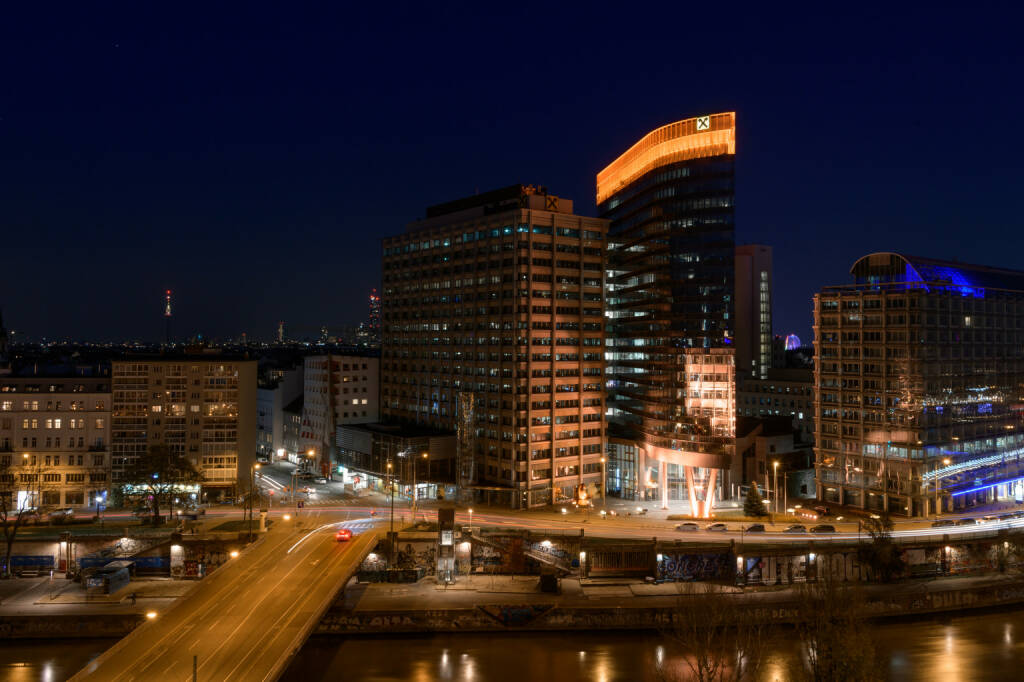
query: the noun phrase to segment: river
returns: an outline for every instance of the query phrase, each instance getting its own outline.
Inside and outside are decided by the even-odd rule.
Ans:
[[[666,679],[687,679],[681,655],[655,633],[590,633],[511,634],[505,635],[476,634],[358,638],[346,639],[315,637],[305,645],[283,678],[284,682],[315,682],[338,679],[347,682],[530,682],[548,680],[563,682],[662,682]],[[1007,610],[944,618],[934,618],[876,625],[878,654],[891,680],[1014,680],[1024,676],[1024,610]],[[0,680],[15,682],[61,682],[115,642],[107,640],[0,642]],[[774,646],[763,669],[763,680],[787,680],[789,667],[799,656],[790,636]],[[682,673],[678,676],[659,674],[659,666]]]

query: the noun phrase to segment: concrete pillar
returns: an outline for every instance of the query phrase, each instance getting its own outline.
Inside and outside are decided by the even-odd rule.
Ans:
[[[659,460],[659,483],[661,498],[661,509],[668,509],[668,463],[663,460]]]

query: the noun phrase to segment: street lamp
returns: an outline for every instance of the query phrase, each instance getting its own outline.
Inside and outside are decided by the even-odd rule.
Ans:
[[[601,488],[602,506],[606,510],[606,460],[605,456],[600,458],[601,466]]]
[[[469,523],[470,533],[472,536],[473,530],[473,520],[472,522],[473,514],[473,509],[469,507],[468,511],[469,515]]]
[[[412,460],[412,477],[413,481],[412,494],[412,513],[413,521],[415,524],[415,517],[418,498],[417,479],[417,467],[418,461],[414,457]],[[429,452],[422,452],[420,458],[426,460],[429,456]],[[428,470],[428,477],[429,475],[429,468]]]
[[[943,476],[936,475],[935,486],[935,515],[937,519],[941,513],[940,506],[940,496],[939,498],[940,483]],[[945,466],[949,466],[952,462],[951,458],[947,457],[942,459],[942,464]]]
[[[776,459],[773,463],[773,506],[776,513],[778,513],[777,494],[778,487],[777,486],[777,474],[779,463]]]
[[[249,504],[249,521],[248,525],[249,537],[249,541],[252,542],[252,527],[254,516],[254,509],[253,505],[254,501],[255,473],[261,467],[260,463],[254,463],[251,467],[250,485]]]

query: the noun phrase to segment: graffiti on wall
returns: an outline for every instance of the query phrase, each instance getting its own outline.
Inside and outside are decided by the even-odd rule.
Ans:
[[[728,554],[688,554],[682,555],[664,554],[661,566],[661,578],[668,580],[707,580],[723,578],[727,576],[730,565],[730,558]]]

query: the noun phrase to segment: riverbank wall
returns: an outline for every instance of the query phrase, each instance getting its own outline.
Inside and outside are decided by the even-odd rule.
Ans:
[[[539,603],[510,596],[508,603],[480,604],[455,608],[333,609],[326,614],[314,634],[351,636],[420,633],[610,630],[658,630],[671,626],[680,600],[686,600],[685,595],[673,598],[637,598],[628,603],[589,605],[561,603],[556,599]],[[910,617],[1012,606],[1024,607],[1024,578],[999,580],[989,583],[943,589],[933,582],[928,590],[914,590],[918,585],[902,583],[864,590],[865,609],[870,618]],[[749,592],[722,596],[740,601],[760,619],[781,624],[792,623],[798,618],[799,608],[796,592],[791,589],[772,592]]]

